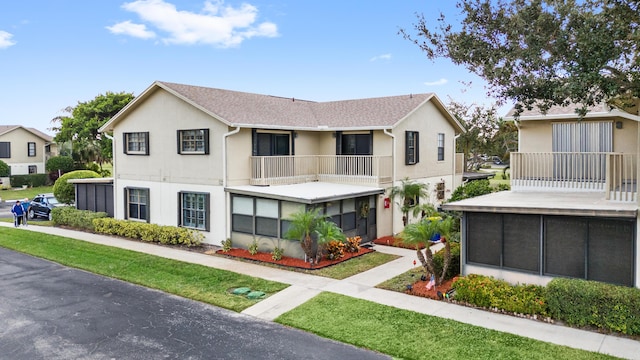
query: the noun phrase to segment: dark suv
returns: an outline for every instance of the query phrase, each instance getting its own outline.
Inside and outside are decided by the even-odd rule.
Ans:
[[[58,201],[53,194],[40,194],[33,198],[30,204],[30,208],[28,212],[28,216],[31,220],[37,217],[43,217],[52,220],[51,211],[54,207],[63,205],[58,202]]]

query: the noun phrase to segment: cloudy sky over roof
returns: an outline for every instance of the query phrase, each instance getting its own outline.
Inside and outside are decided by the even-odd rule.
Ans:
[[[435,21],[441,11],[451,19],[460,18],[453,2],[417,1],[333,1],[256,0],[236,1],[171,0],[101,1],[71,0],[59,1],[25,0],[5,2],[0,13],[0,125],[21,124],[50,133],[51,119],[64,114],[61,110],[109,91],[139,94],[156,80],[318,101],[325,101],[434,92],[446,103],[451,98],[459,101],[489,104],[482,80],[446,60],[428,61],[418,47],[398,35],[399,28],[410,29],[418,12]]]

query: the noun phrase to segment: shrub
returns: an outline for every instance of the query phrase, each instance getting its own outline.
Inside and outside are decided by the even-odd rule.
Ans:
[[[200,245],[204,237],[200,232],[182,227],[168,226],[125,220],[118,220],[110,218],[99,218],[93,220],[94,228],[96,232],[109,235],[115,235],[135,239],[151,242],[158,242],[162,244],[183,245],[191,247]]]
[[[274,261],[278,261],[282,259],[283,253],[284,252],[283,248],[277,246],[273,248],[272,254],[272,258]]]
[[[490,184],[489,180],[485,179],[481,179],[467,182],[467,183],[462,185],[455,189],[449,201],[450,202],[456,201],[479,196],[491,193],[494,191]]]
[[[54,156],[48,159],[45,165],[45,170],[48,172],[56,172],[60,171],[61,173],[65,173],[70,172],[74,170],[74,162],[72,158],[68,156]]]
[[[592,326],[629,335],[640,335],[640,289],[614,285],[593,281],[574,279],[555,278],[547,286],[547,295],[549,306],[549,311],[553,318],[563,321],[570,325],[577,326]]]
[[[511,285],[505,281],[479,275],[472,274],[465,277],[459,278],[452,284],[456,291],[454,299],[485,308],[496,308],[515,313],[546,316],[548,313],[546,289],[542,286],[534,285]]]
[[[222,241],[221,243],[223,252],[227,252],[231,250],[232,246],[232,242],[231,238],[227,238],[227,239]]]
[[[15,175],[10,177],[10,180],[13,187],[20,187],[26,185],[30,187],[38,187],[47,185],[48,181],[48,176],[45,174],[30,174],[28,175]]]
[[[509,191],[511,188],[509,184],[506,184],[502,183],[497,185],[497,191]]]
[[[107,213],[101,212],[96,212],[88,210],[79,210],[69,206],[62,207],[56,207],[52,209],[52,219],[54,225],[59,226],[67,226],[92,231],[94,231],[93,219],[104,218],[108,217]]]
[[[326,256],[326,258],[330,260],[336,260],[341,258],[344,257],[345,245],[345,243],[337,240],[332,240],[325,244]]]
[[[460,270],[460,243],[450,242],[451,260],[444,279],[451,279],[459,274]],[[444,263],[444,257],[445,253],[444,249],[442,249],[433,255],[433,260],[434,266],[436,273],[439,277],[442,272],[443,267]]]
[[[357,253],[359,250],[361,241],[361,237],[360,236],[357,236],[353,237],[348,237],[345,244],[345,251],[351,253]]]
[[[0,177],[6,177],[10,176],[10,169],[9,165],[5,162],[1,160],[0,161]]]
[[[63,203],[70,204],[75,201],[75,189],[74,184],[66,182],[71,179],[95,178],[99,178],[101,176],[97,173],[92,171],[86,170],[77,170],[65,174],[58,178],[55,183],[53,188],[53,192],[58,201]]]
[[[252,255],[254,255],[258,253],[258,244],[257,239],[253,239],[252,243],[250,244],[248,248],[248,252]]]

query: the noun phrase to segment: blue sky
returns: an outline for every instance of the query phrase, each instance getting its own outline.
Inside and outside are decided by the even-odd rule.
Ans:
[[[156,80],[318,101],[340,100],[417,93],[434,92],[446,103],[450,98],[467,103],[489,104],[483,80],[445,59],[431,62],[418,47],[397,34],[400,28],[411,29],[418,12],[435,21],[441,11],[451,20],[460,18],[453,1],[354,1],[252,0],[241,1],[165,0],[24,0],[3,2],[0,11],[0,125],[28,125],[50,134],[51,119],[64,114],[61,110],[110,91],[139,94]],[[462,82],[471,82],[471,87],[464,86]]]

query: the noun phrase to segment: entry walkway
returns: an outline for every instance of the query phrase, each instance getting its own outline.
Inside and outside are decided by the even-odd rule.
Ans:
[[[587,331],[470,308],[449,303],[376,288],[375,285],[414,268],[415,251],[379,245],[374,246],[376,251],[400,255],[400,258],[370,270],[342,280],[338,280],[243,262],[221,257],[170,248],[147,243],[59,228],[34,226],[32,225],[21,229],[62,236],[154,255],[162,257],[231,271],[247,275],[290,284],[290,287],[261,301],[247,309],[243,313],[269,320],[273,320],[280,315],[298,306],[323,291],[329,291],[386,305],[518,335],[564,346],[602,353],[629,359],[640,359],[640,341]],[[1,226],[14,227],[9,223],[0,223]]]

